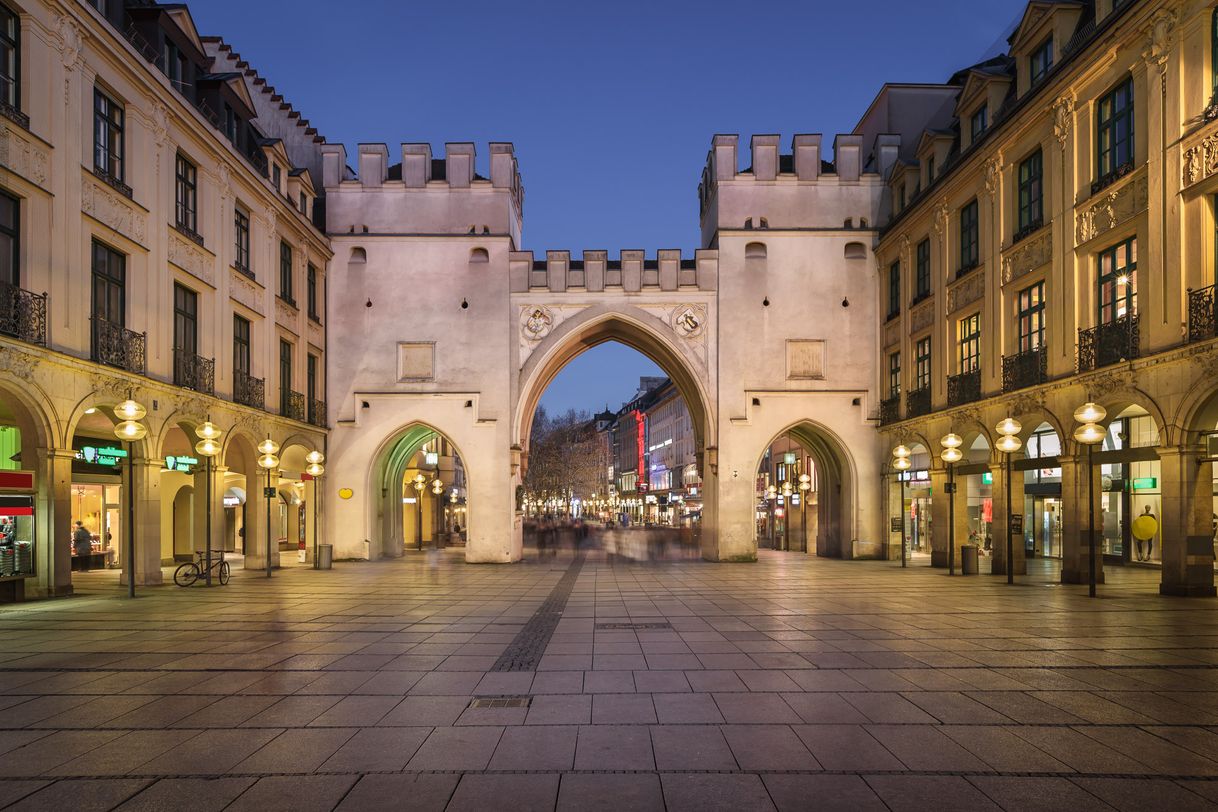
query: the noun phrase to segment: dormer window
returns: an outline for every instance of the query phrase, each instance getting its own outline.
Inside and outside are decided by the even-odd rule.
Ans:
[[[906,206],[907,199],[906,198],[906,187],[903,183],[898,190],[898,211],[903,210]]]
[[[935,161],[934,156],[929,156],[927,160],[927,182],[928,186],[933,182],[935,175]]]
[[[167,77],[179,92],[185,94],[184,69],[186,60],[178,46],[167,38],[163,44],[162,55],[163,69]]]
[[[1030,60],[1030,84],[1034,86],[1044,79],[1052,67],[1053,63],[1053,41],[1051,35],[1031,53]]]
[[[972,114],[970,121],[970,138],[974,142],[984,133],[988,126],[988,105],[984,104]]]
[[[281,183],[282,178],[281,169],[278,164],[272,164],[272,184],[277,192],[282,192]]]
[[[237,146],[238,140],[238,120],[235,112],[229,104],[225,102],[224,107],[224,132],[227,139],[235,146]]]
[[[299,192],[299,211],[303,214],[307,216],[307,198],[305,192]]]

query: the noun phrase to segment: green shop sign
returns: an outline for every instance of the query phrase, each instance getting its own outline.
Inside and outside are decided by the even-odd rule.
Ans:
[[[167,455],[164,459],[165,465],[165,470],[186,473],[191,473],[198,462],[197,458],[186,456]]]
[[[1142,478],[1134,478],[1132,481],[1132,490],[1136,491],[1145,490],[1154,490],[1157,486],[1157,477],[1144,477]]]
[[[75,458],[90,464],[111,467],[118,465],[120,461],[128,457],[128,450],[114,447],[102,447],[84,446],[75,452]]]

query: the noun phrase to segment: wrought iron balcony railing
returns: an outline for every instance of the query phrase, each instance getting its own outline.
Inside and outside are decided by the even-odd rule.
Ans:
[[[928,385],[916,390],[909,391],[906,397],[906,410],[908,419],[925,415],[931,413],[931,387]]]
[[[99,363],[123,369],[136,374],[145,374],[146,343],[146,333],[137,333],[122,326],[95,316],[92,319],[92,360]]]
[[[24,129],[29,130],[30,123],[28,115],[9,103],[0,101],[0,115],[16,123]]]
[[[264,379],[258,379],[238,370],[234,371],[233,388],[233,399],[236,403],[263,410],[265,402],[265,384]]]
[[[1047,354],[1043,346],[1038,348],[1003,357],[1003,391],[1008,392],[1043,383],[1047,380]]]
[[[1077,347],[1077,371],[1082,372],[1092,370],[1139,357],[1139,334],[1137,313],[1120,317],[1112,322],[1101,324],[1089,329],[1079,329]]]
[[[46,346],[46,337],[47,293],[38,295],[9,284],[0,282],[0,333],[27,342]]]
[[[1188,338],[1189,342],[1201,341],[1218,336],[1218,300],[1215,285],[1211,285],[1205,288],[1188,290]]]
[[[299,421],[304,422],[306,418],[306,411],[305,398],[303,394],[298,392],[287,390],[283,390],[281,393],[280,411],[283,416]]]
[[[307,423],[323,428],[327,426],[327,405],[325,401],[311,398],[308,401]]]
[[[974,402],[981,399],[981,372],[979,367],[970,371],[957,374],[949,377],[947,382],[948,386],[948,402],[949,406],[961,405]]]
[[[174,353],[174,384],[198,392],[210,395],[214,394],[214,359],[203,358],[187,350],[175,348]]]
[[[881,426],[897,422],[900,418],[900,395],[898,394],[880,401],[880,406],[879,417]]]

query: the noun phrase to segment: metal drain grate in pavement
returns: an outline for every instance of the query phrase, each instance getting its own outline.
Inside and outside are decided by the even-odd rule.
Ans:
[[[471,701],[468,708],[525,708],[530,707],[532,696],[518,696],[516,697],[486,697],[476,698]]]
[[[620,622],[595,623],[595,630],[657,630],[672,629],[671,623],[665,622],[642,622],[638,623]]]

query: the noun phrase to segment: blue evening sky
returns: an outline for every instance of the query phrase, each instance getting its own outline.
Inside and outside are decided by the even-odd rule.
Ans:
[[[523,247],[542,255],[546,249],[608,249],[613,256],[622,248],[680,248],[688,254],[698,245],[697,185],[713,133],[740,133],[744,145],[752,133],[782,133],[784,149],[794,133],[822,132],[828,149],[835,133],[850,131],[884,81],[943,82],[956,70],[997,52],[1025,6],[1025,0],[874,0],[868,3],[778,0],[726,3],[715,0],[584,2],[501,2],[423,3],[394,0],[352,0],[339,6],[326,0],[198,0],[189,4],[200,33],[221,35],[332,142],[345,142],[352,157],[358,142],[386,142],[393,156],[402,141],[429,141],[438,156],[445,141],[474,141],[484,175],[489,141],[514,142],[526,190]],[[654,374],[652,364],[626,348],[605,346],[581,355],[560,375],[542,400],[550,410],[615,406],[634,392],[639,374]]]

